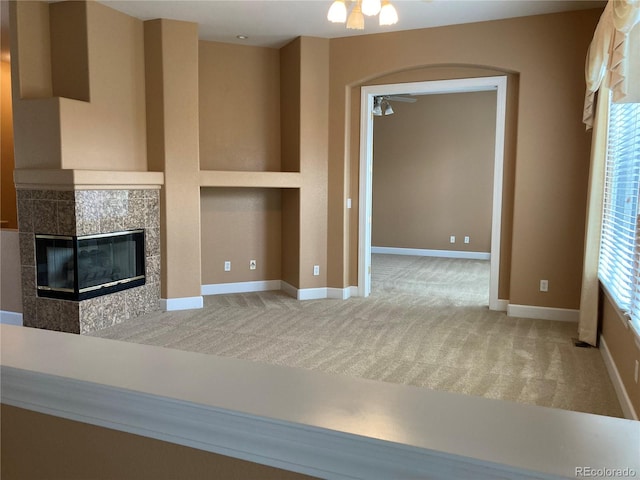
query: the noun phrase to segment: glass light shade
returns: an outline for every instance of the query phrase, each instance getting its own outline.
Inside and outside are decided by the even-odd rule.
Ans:
[[[350,14],[347,21],[347,28],[350,29],[360,30],[364,30],[364,16],[361,9],[360,2],[358,2]]]
[[[332,4],[328,12],[327,17],[328,20],[334,23],[344,23],[347,18],[347,9],[344,0],[335,0]]]
[[[382,6],[379,17],[379,25],[392,25],[398,23],[398,16],[397,12],[391,3],[387,0],[386,0]]]
[[[361,9],[363,14],[368,16],[372,16],[376,15],[380,12],[381,8],[381,0],[362,0],[362,4]]]
[[[382,114],[382,110],[381,106],[380,97],[375,97],[374,100],[374,105],[372,111],[373,115],[376,116],[381,116]]]

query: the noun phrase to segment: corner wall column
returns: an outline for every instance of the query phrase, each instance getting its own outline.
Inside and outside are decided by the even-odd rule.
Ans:
[[[161,195],[162,284],[161,296],[166,310],[176,310],[202,307],[201,284],[200,207],[199,172],[198,47],[198,32],[196,23],[160,19],[144,23],[147,121],[147,146],[149,170],[164,172],[165,182]]]

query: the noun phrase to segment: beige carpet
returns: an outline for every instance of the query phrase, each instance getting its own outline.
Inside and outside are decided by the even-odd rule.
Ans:
[[[598,349],[576,348],[571,339],[576,336],[576,323],[511,318],[488,310],[489,261],[379,255],[373,255],[372,297],[366,299],[297,301],[280,292],[223,295],[205,297],[205,309],[153,314],[102,330],[93,335],[106,338],[322,371],[337,374],[591,413],[621,417],[622,413]]]

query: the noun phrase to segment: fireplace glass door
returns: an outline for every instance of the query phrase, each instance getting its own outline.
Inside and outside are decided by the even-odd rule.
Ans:
[[[39,296],[76,300],[82,300],[145,284],[144,230],[133,230],[121,232],[75,237],[48,235],[36,235],[37,287]]]

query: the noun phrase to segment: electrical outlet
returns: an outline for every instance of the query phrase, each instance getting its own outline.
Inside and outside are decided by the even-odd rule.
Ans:
[[[249,265],[249,269],[251,270],[255,270],[257,268],[257,264],[256,260],[250,260]]]
[[[470,238],[469,236],[465,236],[464,238],[464,242],[465,244],[469,244],[470,242]]]
[[[224,264],[224,271],[226,272],[231,271],[231,262],[229,261],[225,261]]]
[[[453,235],[451,235],[450,238],[450,242],[451,244],[455,244],[456,240],[456,237]]]
[[[548,292],[548,280],[540,280],[540,291],[543,292]]]
[[[313,275],[315,276],[319,276],[320,274],[320,266],[318,265],[314,265],[313,270]]]
[[[640,366],[640,362],[637,360],[635,360],[635,368],[634,377],[635,383],[638,383],[639,370]]]

